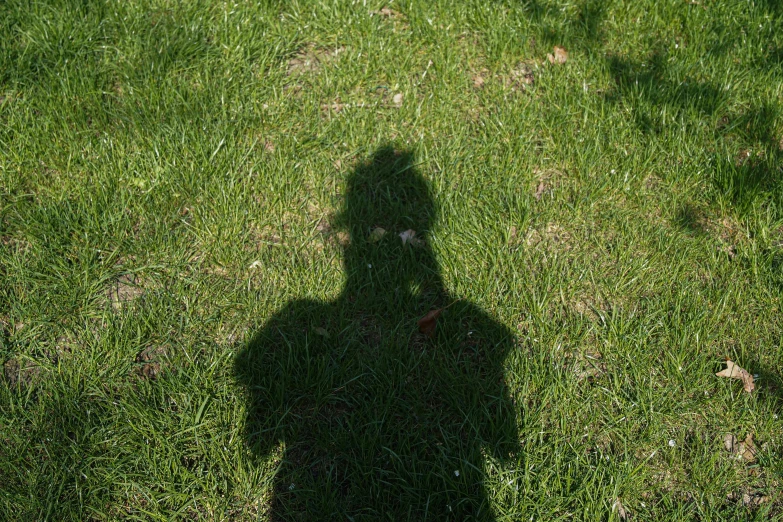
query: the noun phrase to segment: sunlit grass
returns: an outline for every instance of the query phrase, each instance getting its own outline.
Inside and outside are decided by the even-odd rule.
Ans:
[[[246,394],[233,375],[234,357],[270,317],[294,299],[335,300],[347,279],[341,262],[347,234],[336,223],[349,177],[357,165],[388,144],[413,155],[416,169],[430,184],[439,214],[428,237],[449,293],[474,303],[515,333],[518,348],[505,360],[506,381],[520,411],[518,463],[485,461],[485,484],[497,520],[617,520],[619,503],[637,520],[774,519],[781,516],[783,363],[781,305],[783,286],[783,7],[768,1],[519,2],[499,1],[316,2],[24,1],[8,0],[0,6],[0,363],[0,518],[10,520],[152,519],[265,520],[281,447],[259,463],[245,441]],[[740,382],[715,378],[727,356],[757,376],[757,391],[746,395]],[[725,433],[752,434],[760,451],[753,462],[741,460],[724,449]],[[551,64],[546,58],[556,44],[568,49],[567,63]]]

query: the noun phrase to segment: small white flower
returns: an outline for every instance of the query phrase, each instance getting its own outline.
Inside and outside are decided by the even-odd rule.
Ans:
[[[670,447],[675,447],[676,443],[675,440],[671,439],[668,443]]]
[[[458,470],[454,470],[454,473],[455,477],[459,477],[460,475],[459,471]]]
[[[368,264],[367,267],[368,265],[368,269],[372,269],[372,264]]]
[[[611,174],[615,174],[616,172],[616,170],[615,169],[611,169]]]

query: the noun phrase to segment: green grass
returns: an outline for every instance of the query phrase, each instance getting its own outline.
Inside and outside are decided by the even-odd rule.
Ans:
[[[783,178],[783,5],[772,0],[514,1],[509,0],[224,2],[155,0],[7,0],[0,5],[0,363],[0,520],[619,520],[618,501],[634,520],[778,520],[783,518]],[[738,381],[715,377],[727,357],[757,375],[757,390],[747,395]],[[759,453],[749,462],[724,449],[724,435],[753,436]],[[448,305],[431,339],[418,333],[416,321],[430,309]],[[397,235],[412,227],[425,242],[404,247]],[[546,61],[556,44],[570,53],[564,65]],[[377,225],[389,231],[378,243],[368,239]]]

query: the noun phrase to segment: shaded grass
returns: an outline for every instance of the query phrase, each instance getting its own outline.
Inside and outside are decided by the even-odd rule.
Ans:
[[[231,374],[235,357],[274,314],[296,299],[335,300],[348,279],[342,261],[347,232],[336,222],[353,169],[387,142],[412,152],[439,208],[428,238],[448,293],[474,303],[515,333],[518,346],[504,361],[505,379],[519,408],[519,463],[484,461],[484,486],[496,519],[611,519],[617,498],[638,519],[759,519],[780,517],[781,280],[781,11],[775,2],[612,2],[407,2],[390,4],[396,15],[380,15],[381,3],[265,2],[259,3],[49,1],[4,3],[0,10],[0,337],[6,378],[0,388],[0,513],[4,519],[263,519],[271,500],[282,447],[258,462],[245,442],[246,396]],[[754,464],[739,463],[721,448],[724,433],[753,433],[761,451]],[[759,392],[748,397],[737,384],[713,377],[726,356],[759,376]],[[157,378],[140,378],[141,351],[160,347]],[[303,53],[322,58],[313,70],[291,72],[290,61]],[[553,45],[565,45],[569,62],[556,68],[544,60]],[[536,81],[523,86],[511,72],[526,62]],[[769,497],[759,505],[743,501],[743,494]],[[139,289],[110,293],[122,280]],[[476,72],[486,79],[482,90],[472,86]]]

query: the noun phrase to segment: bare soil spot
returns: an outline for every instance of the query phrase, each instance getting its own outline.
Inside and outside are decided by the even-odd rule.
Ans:
[[[135,371],[136,374],[143,379],[153,380],[157,378],[161,371],[167,355],[167,350],[161,346],[153,346],[143,349],[137,356],[135,360],[137,364]]]
[[[383,8],[377,11],[372,11],[369,16],[378,16],[383,18],[396,19],[404,17],[400,12],[394,10],[387,7],[383,7]]]
[[[113,309],[117,310],[121,309],[126,305],[130,303],[142,295],[145,291],[142,285],[142,281],[136,274],[128,273],[120,276],[109,288],[106,294],[107,298]]]
[[[343,52],[346,48],[342,47],[334,49],[317,49],[311,46],[301,51],[288,61],[287,66],[287,74],[291,76],[309,73],[315,73]]]
[[[525,239],[525,244],[530,247],[543,246],[567,246],[571,236],[564,228],[555,223],[548,223],[543,229],[533,229],[528,232]]]
[[[3,377],[10,387],[17,387],[24,389],[33,384],[41,374],[42,368],[32,361],[19,358],[12,358],[5,362],[3,369]]]
[[[591,383],[602,375],[606,373],[606,365],[602,358],[602,354],[596,350],[589,349],[584,351],[577,351],[573,356],[573,360],[571,366],[574,373],[579,381],[585,381]]]
[[[533,85],[535,82],[535,77],[533,67],[533,65],[527,62],[520,62],[512,69],[510,74],[512,79],[516,85],[522,88],[527,85]]]

